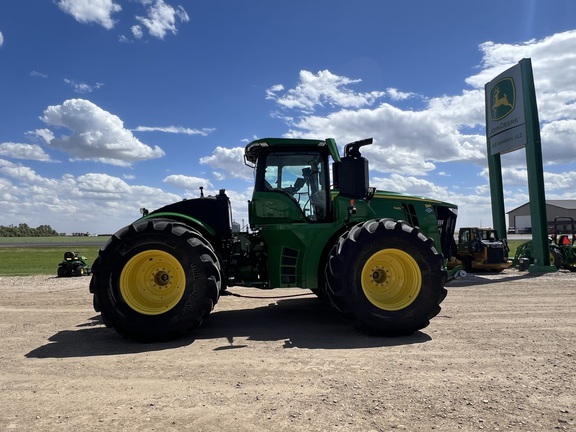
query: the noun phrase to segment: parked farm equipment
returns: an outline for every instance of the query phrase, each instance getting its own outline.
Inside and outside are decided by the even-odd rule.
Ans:
[[[462,262],[465,271],[469,272],[479,270],[501,271],[511,266],[512,262],[508,260],[508,255],[509,249],[506,239],[500,239],[496,230],[492,228],[466,227],[462,227],[459,231],[456,256],[458,260]]]
[[[554,220],[554,229],[553,234],[548,238],[549,243],[550,265],[554,266],[558,269],[564,269],[575,272],[576,268],[575,221],[570,217],[556,217]],[[530,264],[534,263],[532,240],[522,244],[517,248],[513,262],[520,270],[526,270]],[[565,226],[568,224],[571,227],[567,230],[571,233],[569,234],[560,229],[560,225]]]
[[[150,212],[144,209],[142,218],[116,232],[101,249],[94,263],[90,286],[95,310],[101,312],[104,323],[126,337],[141,340],[157,340],[178,337],[199,326],[212,310],[227,287],[240,286],[261,288],[292,287],[311,289],[319,297],[328,300],[347,322],[368,333],[383,335],[404,335],[426,327],[441,309],[440,305],[447,293],[443,283],[450,277],[447,266],[452,250],[457,210],[455,205],[427,198],[377,190],[369,186],[368,162],[360,153],[360,147],[373,143],[371,138],[346,145],[341,158],[334,139],[318,140],[267,138],[250,142],[245,149],[245,163],[255,170],[255,186],[248,207],[250,231],[233,232],[230,200],[222,188],[218,194],[180,201]]]
[[[91,269],[88,264],[88,261],[86,257],[81,255],[77,252],[69,252],[64,252],[64,258],[62,262],[58,264],[57,273],[57,277],[64,277],[77,276],[90,275]]]

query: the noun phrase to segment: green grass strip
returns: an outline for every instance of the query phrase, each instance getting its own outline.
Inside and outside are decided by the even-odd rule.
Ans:
[[[44,274],[48,275],[51,274],[56,275],[58,264],[64,260],[64,253],[68,251],[77,252],[87,258],[90,267],[97,256],[100,245],[94,246],[73,247],[67,246],[41,247],[0,247],[0,276],[22,276]]]
[[[79,237],[78,243],[83,241],[84,245],[78,246],[57,246],[60,241],[50,242],[49,240],[60,239],[60,237],[50,237],[46,238],[38,237],[32,238],[7,238],[10,239],[28,239],[26,240],[20,240],[24,247],[14,246],[6,246],[7,242],[3,245],[0,240],[0,276],[22,276],[42,274],[50,275],[51,274],[56,275],[58,264],[63,261],[64,253],[68,251],[77,252],[88,259],[88,264],[91,266],[98,254],[100,247],[109,237]],[[524,240],[510,240],[509,243],[510,248],[509,257],[513,258],[517,247],[525,242]],[[51,243],[50,246],[24,246],[26,243]],[[94,239],[94,246],[85,246],[86,239]],[[70,237],[61,237],[67,239],[70,243]]]
[[[104,243],[108,240],[109,236],[56,236],[52,237],[0,237],[0,248],[2,245],[33,244],[54,244],[54,246],[64,243],[70,244],[75,243],[85,244],[87,243],[100,245]]]

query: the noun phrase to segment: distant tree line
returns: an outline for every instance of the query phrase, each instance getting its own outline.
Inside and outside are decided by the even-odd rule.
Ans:
[[[0,225],[0,237],[42,237],[57,236],[60,234],[54,230],[51,226],[47,225],[41,225],[35,228],[29,227],[26,223],[22,223],[17,226],[12,225],[6,226]]]

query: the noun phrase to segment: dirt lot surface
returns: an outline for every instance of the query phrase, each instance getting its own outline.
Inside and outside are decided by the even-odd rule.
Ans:
[[[286,289],[266,291],[233,287],[231,291],[244,297],[224,296],[204,325],[185,339],[169,343],[141,344],[122,339],[112,330],[105,328],[92,308],[87,277],[57,279],[51,276],[0,277],[0,431],[160,431],[183,430],[206,431],[290,431],[491,430],[533,431],[576,430],[576,273],[532,274],[509,270],[499,275],[478,274],[450,283],[442,311],[425,330],[405,338],[379,338],[366,336],[341,323],[328,306],[307,291]]]

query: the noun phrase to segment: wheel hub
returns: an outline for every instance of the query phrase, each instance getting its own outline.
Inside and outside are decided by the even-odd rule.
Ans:
[[[387,277],[386,272],[384,269],[376,267],[376,268],[372,270],[372,278],[375,284],[383,284],[386,280]]]
[[[368,300],[380,309],[394,311],[406,308],[418,297],[422,283],[422,275],[419,265],[410,254],[399,249],[383,249],[370,256],[363,268],[361,274],[361,281],[362,289]]]
[[[163,269],[155,274],[154,277],[154,282],[156,286],[162,287],[168,285],[168,284],[170,280],[170,275]]]
[[[132,257],[125,265],[120,275],[119,286],[122,297],[128,306],[137,312],[147,315],[159,315],[172,309],[181,299],[184,293],[186,285],[186,275],[178,259],[169,253],[161,250],[147,250]]]

